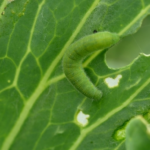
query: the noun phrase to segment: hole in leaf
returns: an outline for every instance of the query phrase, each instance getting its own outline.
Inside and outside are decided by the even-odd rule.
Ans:
[[[150,29],[149,31],[150,25],[150,16],[148,16],[143,22],[142,26],[140,28],[135,34],[131,35],[128,36],[119,41],[120,42],[113,47],[108,50],[106,54],[106,61],[109,67],[112,68],[118,68],[123,67],[129,64],[141,53],[150,54],[150,41],[149,43],[150,35]]]
[[[86,126],[88,123],[88,119],[90,116],[91,115],[85,114],[81,111],[79,111],[76,117],[77,122],[82,126]]]
[[[114,79],[109,77],[105,79],[105,82],[109,88],[113,88],[118,86],[119,84],[119,82],[122,77],[123,76],[119,74],[119,76],[118,74],[116,78],[114,78]]]

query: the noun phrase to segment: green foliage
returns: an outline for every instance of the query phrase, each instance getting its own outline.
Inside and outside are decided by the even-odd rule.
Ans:
[[[62,70],[62,58],[66,49],[70,44],[84,36],[93,34],[93,30],[114,32],[118,34],[122,37],[135,33],[141,25],[143,20],[150,12],[150,0],[82,0],[58,0],[1,0],[0,3],[0,96],[0,149],[3,150],[125,150],[125,140],[121,133],[121,138],[119,132],[125,130],[126,123],[134,116],[146,114],[150,108],[149,102],[150,98],[150,56],[143,54],[139,55],[131,64],[123,68],[117,69],[112,69],[107,66],[105,62],[105,50],[95,53],[86,59],[83,65],[88,76],[97,87],[102,90],[103,94],[101,101],[97,102],[89,100],[72,87],[66,78]],[[80,114],[89,120],[85,124],[79,121]]]
[[[150,130],[148,126],[150,125],[141,117],[137,117],[133,119],[129,122],[129,123],[126,130],[126,144],[127,150],[149,150],[150,148]]]

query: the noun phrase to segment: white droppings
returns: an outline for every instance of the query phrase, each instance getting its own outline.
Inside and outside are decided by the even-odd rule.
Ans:
[[[85,114],[81,111],[80,111],[77,116],[77,119],[78,123],[82,125],[82,126],[86,126],[88,123],[88,117],[89,119],[90,115]]]
[[[118,86],[119,82],[122,77],[122,75],[120,74],[118,75],[117,76],[115,79],[109,77],[105,79],[105,83],[107,84],[109,88],[113,88]]]

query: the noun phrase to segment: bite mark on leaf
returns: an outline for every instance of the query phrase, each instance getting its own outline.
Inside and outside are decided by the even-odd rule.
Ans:
[[[119,84],[119,82],[122,77],[122,75],[120,74],[118,75],[116,75],[118,76],[114,79],[110,77],[106,78],[105,81],[106,85],[110,88],[113,88],[118,86]]]
[[[88,118],[91,116],[87,114],[85,114],[81,111],[79,111],[76,117],[78,118],[76,118],[78,123],[82,126],[86,126],[88,123]]]

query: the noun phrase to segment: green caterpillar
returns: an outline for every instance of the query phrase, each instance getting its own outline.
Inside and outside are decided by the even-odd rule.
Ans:
[[[63,69],[65,74],[69,81],[73,84],[76,89],[89,98],[96,100],[98,100],[102,97],[102,93],[89,79],[86,75],[82,67],[82,62],[85,57],[90,54],[96,51],[101,49],[105,49],[109,47],[118,42],[120,38],[119,37],[116,33],[104,32],[99,32],[85,37],[77,41],[69,46],[64,55],[63,60]]]

